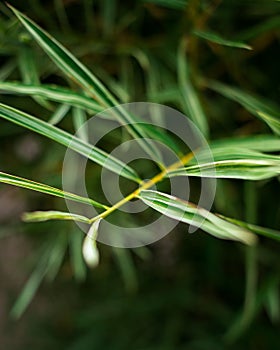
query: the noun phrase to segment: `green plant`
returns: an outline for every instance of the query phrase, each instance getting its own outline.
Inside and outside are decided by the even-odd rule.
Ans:
[[[0,117],[46,137],[87,157],[92,161],[124,177],[127,182],[133,181],[138,187],[119,202],[112,206],[60,190],[56,188],[2,172],[0,174],[1,182],[94,206],[103,210],[95,217],[91,218],[61,211],[44,211],[23,214],[24,221],[72,220],[95,225],[129,201],[138,198],[153,209],[165,215],[186,223],[202,222],[201,229],[217,238],[236,240],[251,245],[247,251],[248,269],[247,304],[241,324],[246,325],[252,317],[252,296],[255,292],[254,287],[256,234],[279,240],[280,232],[256,225],[249,214],[246,219],[250,223],[209,212],[193,204],[171,196],[167,193],[151,190],[152,186],[170,177],[181,176],[200,177],[202,168],[204,177],[212,177],[214,168],[217,178],[249,180],[266,180],[280,176],[280,156],[272,153],[280,151],[280,134],[279,109],[270,102],[264,101],[241,90],[203,77],[196,82],[197,86],[213,90],[238,103],[268,126],[276,135],[267,132],[262,134],[213,140],[209,135],[209,123],[192,80],[187,53],[187,43],[184,37],[179,40],[176,56],[167,57],[173,64],[177,61],[176,72],[178,76],[178,83],[163,74],[168,85],[168,89],[162,93],[156,85],[152,74],[161,74],[157,70],[153,58],[149,53],[134,48],[130,54],[135,58],[149,77],[148,88],[148,98],[154,102],[174,104],[184,111],[208,139],[214,162],[197,164],[192,152],[184,155],[180,148],[178,154],[180,161],[168,166],[158,163],[158,173],[144,184],[136,170],[97,147],[92,147],[85,138],[79,138],[54,125],[62,122],[70,108],[73,113],[75,130],[87,119],[87,113],[93,115],[111,107],[116,107],[122,98],[127,95],[120,86],[109,82],[110,90],[91,72],[55,39],[20,12],[11,7],[14,13],[30,34],[64,75],[69,83],[69,87],[57,85],[41,84],[39,79],[25,79],[24,83],[1,81],[0,86],[1,91],[29,96],[45,108],[53,110],[50,100],[59,103],[55,113],[51,112],[51,119],[46,121],[4,104],[0,104]],[[22,313],[44,276],[50,271],[52,276],[57,271],[63,258],[58,249],[48,249],[44,255],[43,260],[29,281],[21,297],[13,310],[14,315],[18,316]],[[120,124],[124,124],[128,135],[138,139],[142,149],[156,157],[158,151],[147,142],[147,138],[158,134],[158,130],[152,127],[148,128],[138,123],[138,119],[125,111],[122,107],[118,107],[113,116]],[[251,48],[242,42],[227,40],[206,30],[195,30],[192,38],[191,47],[195,46],[197,38],[239,49]],[[172,141],[172,135],[166,135],[165,141],[168,147]],[[233,337],[240,331],[233,328],[228,337]],[[54,264],[46,264],[49,253]],[[251,196],[249,183],[246,195]],[[202,155],[205,150],[200,149],[196,152]],[[178,7],[182,6],[186,3],[178,1]],[[197,54],[193,48],[189,56]],[[82,252],[82,241],[77,244]],[[95,240],[91,248],[96,251]],[[79,259],[78,266],[83,265]]]

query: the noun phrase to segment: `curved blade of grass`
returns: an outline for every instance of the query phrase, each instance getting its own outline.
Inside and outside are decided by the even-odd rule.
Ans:
[[[107,168],[107,169],[139,183],[140,180],[135,171],[122,162],[96,147],[91,145],[84,141],[48,123],[23,112],[0,103],[0,117],[10,121],[11,122],[19,125],[49,138],[67,147],[68,147],[82,155],[87,157],[98,164]]]
[[[69,243],[69,247],[70,261],[73,271],[74,276],[77,282],[81,282],[85,280],[86,276],[86,266],[82,253],[82,248],[84,236],[84,233],[77,230],[73,230],[68,236]]]
[[[228,221],[245,228],[256,234],[269,238],[280,241],[280,231],[279,231],[272,229],[259,226],[254,224],[246,223],[246,222],[235,219],[229,218],[225,216],[221,215],[218,215],[222,218]]]
[[[242,159],[240,160],[235,160],[221,161],[196,165],[169,171],[167,175],[168,177],[181,176],[207,177],[210,178],[227,178],[249,180],[259,180],[268,179],[272,177],[279,176],[280,172],[280,165],[276,163],[272,163],[267,161],[249,160]]]
[[[56,237],[52,238],[53,243],[51,248],[51,252],[49,253],[48,266],[48,270],[46,276],[46,280],[49,282],[53,282],[56,277],[58,274],[63,263],[65,255],[67,254],[68,242],[68,235],[64,232],[59,232]]]
[[[230,138],[221,139],[209,142],[210,149],[219,148],[228,148],[235,147],[259,151],[264,152],[273,152],[280,151],[280,138],[274,135],[265,134],[263,135],[245,136]]]
[[[29,84],[40,85],[40,81],[36,65],[35,63],[36,61],[32,51],[30,47],[29,47],[25,46],[21,48],[19,55],[19,65],[21,73],[22,78],[24,83]],[[34,95],[33,98],[36,102],[42,106],[47,109],[52,110],[52,107],[50,103],[40,96],[38,96]]]
[[[176,176],[192,176],[199,177],[222,178],[229,178],[253,180],[258,180],[270,178],[280,174],[280,157],[261,153],[260,152],[230,147],[215,147],[211,149],[214,162],[206,158],[208,157],[207,153],[202,150],[196,153],[197,159],[193,158],[186,167],[169,171],[167,176],[173,177]]]
[[[234,160],[248,159],[251,160],[262,160],[278,162],[280,161],[280,157],[276,155],[265,154],[257,151],[236,147],[227,147],[224,145],[218,146],[210,148],[212,156],[215,161]],[[208,159],[208,150],[201,149],[196,151],[195,154],[198,160],[207,161]],[[195,162],[195,157],[189,163]]]
[[[148,3],[154,4],[160,6],[166,7],[171,9],[180,10],[185,9],[187,5],[188,0],[142,0],[143,2]]]
[[[54,85],[37,85],[23,84],[19,82],[0,82],[0,90],[6,92],[13,94],[20,94],[30,96],[40,96],[53,101],[70,105],[76,107],[87,109],[95,113],[103,112],[104,108],[94,101],[88,97],[81,94],[76,93],[69,89],[63,87],[59,87]]]
[[[23,84],[19,82],[0,82],[0,91],[25,95],[30,96],[41,96],[45,98],[53,101],[58,102],[75,107],[86,109],[91,112],[98,113],[104,111],[104,108],[86,96],[76,93],[69,89],[62,87],[54,85],[31,85]],[[160,141],[168,140],[169,144],[177,153],[179,153],[179,149],[169,136],[158,131],[152,124],[144,123],[135,118],[134,123],[138,123],[139,127],[144,130],[145,134],[149,137],[155,137]],[[58,110],[58,115],[55,114],[50,120],[49,123],[53,125],[57,124],[60,120],[60,110]],[[62,105],[61,112],[65,111],[65,109]],[[110,118],[111,112],[109,116]],[[113,120],[116,118],[112,118]],[[63,118],[63,112],[62,115]]]
[[[206,232],[220,239],[227,239],[240,241],[247,244],[252,244],[256,243],[256,236],[246,229],[240,227],[220,218],[210,212],[191,203],[170,195],[156,191],[148,190],[140,191],[139,198],[146,204],[157,211],[169,217],[188,224],[195,225],[199,222],[199,227]]]
[[[238,39],[245,40],[255,39],[256,37],[260,36],[266,32],[267,33],[274,30],[274,29],[279,28],[280,18],[279,14],[274,16],[269,16],[266,20],[258,22],[255,26],[249,26],[241,32],[238,35]]]
[[[8,5],[20,21],[29,32],[33,36],[37,42],[50,57],[59,68],[68,76],[80,85],[87,89],[95,98],[105,106],[111,105],[111,96],[110,94],[100,81],[65,48],[49,34],[41,28],[30,19],[22,13],[10,5]]]
[[[48,270],[48,267],[46,261],[46,255],[44,255],[44,261],[40,261],[40,263],[38,264],[26,283],[24,287],[16,301],[10,313],[12,318],[17,319],[22,315],[32,300],[34,296],[45,276]]]
[[[85,112],[83,109],[74,107],[72,110],[73,124],[77,135],[78,137],[86,142],[88,142],[88,129],[86,125],[85,124],[87,120],[87,117]]]
[[[59,68],[71,79],[86,90],[102,107],[115,107],[114,112],[113,112],[117,120],[122,124],[124,124],[132,136],[136,138],[146,152],[156,158],[161,164],[161,157],[160,153],[152,142],[146,139],[146,135],[142,131],[135,123],[134,118],[121,107],[113,96],[97,78],[78,60],[64,47],[48,33],[41,28],[35,23],[33,21],[10,5],[8,5],[20,21],[42,48]]]
[[[24,312],[32,300],[35,294],[43,280],[46,276],[49,280],[53,280],[57,274],[62,263],[66,252],[67,244],[67,236],[63,233],[59,233],[52,239],[48,241],[41,250],[38,255],[38,264],[26,283],[21,293],[17,299],[11,311],[11,316],[17,320]]]
[[[202,107],[200,103],[199,98],[191,82],[190,78],[189,69],[186,56],[186,42],[183,40],[179,47],[177,57],[178,82],[182,98],[183,107],[184,111],[191,120],[195,123],[202,133],[206,136],[208,135],[208,123]]]
[[[61,104],[55,111],[48,121],[49,124],[54,125],[55,125],[62,121],[62,120],[68,113],[71,107],[67,104]]]
[[[108,208],[108,207],[91,199],[87,198],[68,192],[66,192],[56,188],[40,183],[32,181],[31,180],[1,172],[0,173],[0,182],[11,185],[28,189],[42,193],[47,194],[58,197],[63,198],[81,203],[92,205],[96,207],[102,208],[104,209]]]
[[[240,89],[215,81],[209,81],[205,83],[209,88],[219,93],[225,97],[234,101],[240,104],[251,113],[263,121],[278,135],[280,135],[280,109],[273,103],[257,96],[252,95]]]
[[[207,31],[196,30],[192,33],[199,37],[206,40],[220,45],[227,46],[235,48],[239,48],[243,49],[252,50],[252,47],[248,45],[245,43],[238,41],[229,40],[222,37],[218,34],[213,32]]]
[[[55,211],[36,211],[34,212],[28,212],[23,214],[22,219],[23,221],[28,222],[42,222],[50,220],[69,220],[81,222],[90,224],[90,219],[84,216],[67,212]]]
[[[261,111],[257,111],[257,114],[260,118],[261,119],[265,121],[276,134],[280,136],[280,115],[277,120],[274,116],[273,116]]]

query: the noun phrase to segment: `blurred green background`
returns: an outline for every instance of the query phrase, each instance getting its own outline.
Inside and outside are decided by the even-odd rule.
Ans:
[[[243,245],[215,239],[201,232],[189,236],[184,225],[180,224],[167,237],[144,249],[124,250],[101,246],[101,264],[96,270],[87,270],[79,252],[83,235],[73,223],[53,222],[38,224],[24,224],[19,219],[23,212],[32,210],[65,209],[64,201],[27,191],[0,185],[0,349],[67,349],[72,350],[95,349],[115,350],[120,349],[151,350],[188,349],[195,350],[228,349],[279,349],[279,284],[280,278],[279,243],[262,238],[256,252],[248,252]],[[279,75],[280,39],[280,2],[269,0],[202,1],[194,0],[146,0],[140,1],[94,0],[14,1],[10,0],[11,4],[28,15],[68,48],[111,88],[120,101],[151,101],[168,105],[187,113],[179,94],[178,48],[183,41],[187,44],[186,54],[190,79],[207,117],[210,139],[266,133],[270,132],[267,126],[240,106],[207,88],[206,79],[215,79],[259,95],[277,105],[280,91]],[[0,162],[2,170],[61,188],[61,170],[65,148],[1,119],[0,136]],[[67,85],[65,79],[19,24],[8,8],[1,2],[0,7],[0,80],[28,80],[28,73],[35,68],[42,83]],[[214,209],[226,215],[273,228],[280,228],[279,179],[251,183],[240,181],[219,180]],[[46,120],[53,114],[30,98],[1,94],[1,102],[17,107]],[[194,31],[213,31],[226,38],[243,42],[254,47],[250,50],[222,46],[195,35]],[[34,270],[22,300],[25,305],[32,301],[18,321],[10,317],[10,311],[29,277]],[[93,167],[90,188],[95,189],[99,174]],[[65,129],[74,131],[71,118],[64,118],[62,124]],[[51,266],[46,274],[42,267],[46,260]]]

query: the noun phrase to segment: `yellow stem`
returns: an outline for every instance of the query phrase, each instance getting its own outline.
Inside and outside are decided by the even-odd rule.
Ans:
[[[163,170],[158,174],[151,179],[143,183],[140,187],[118,202],[111,207],[110,207],[102,213],[95,217],[89,220],[91,224],[97,220],[102,219],[106,217],[113,212],[131,200],[137,197],[141,191],[146,190],[150,188],[154,185],[163,180],[163,179],[170,170],[178,169],[179,167],[184,165],[188,163],[193,157],[194,156],[192,152],[190,152],[184,156],[178,161],[172,164]]]

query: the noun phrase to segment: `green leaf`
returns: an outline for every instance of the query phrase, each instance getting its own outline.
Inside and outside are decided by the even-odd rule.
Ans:
[[[83,258],[82,251],[82,246],[84,234],[83,233],[76,230],[72,230],[74,231],[70,233],[69,238],[69,242],[70,258],[75,277],[78,282],[84,281],[86,277],[86,266]]]
[[[280,115],[277,120],[274,116],[273,116],[261,111],[257,111],[258,116],[267,123],[270,127],[276,134],[280,136]]]
[[[252,95],[240,89],[215,81],[208,81],[206,84],[209,88],[234,101],[237,102],[241,105],[251,113],[263,121],[278,135],[280,135],[280,109],[275,104],[260,97]]]
[[[154,4],[160,6],[161,6],[172,9],[179,10],[185,9],[187,5],[188,1],[189,0],[143,0],[143,2],[148,3]]]
[[[73,113],[73,122],[76,133],[78,137],[86,142],[88,142],[88,129],[86,124],[87,118],[85,111],[79,108],[73,108],[72,115]]]
[[[208,41],[225,46],[250,50],[253,48],[245,43],[236,41],[229,40],[222,37],[218,34],[213,32],[207,31],[196,30],[192,32],[197,36]]]
[[[182,99],[183,110],[187,115],[196,125],[205,136],[209,135],[208,134],[208,124],[207,119],[205,115],[197,94],[191,82],[188,64],[185,52],[186,52],[186,42],[182,41],[178,51],[177,60],[177,66],[178,82]]]
[[[191,203],[167,194],[155,191],[147,190],[140,192],[139,198],[145,203],[152,208],[169,217],[185,223],[198,226],[206,232],[218,238],[223,239],[237,240],[250,245],[256,243],[256,237],[249,231],[220,218],[219,216],[215,215],[210,212]]]
[[[11,315],[14,319],[18,319],[23,313],[26,309],[32,300],[41,283],[45,276],[47,271],[47,267],[45,263],[46,262],[38,264],[38,265],[26,283],[21,293],[13,307],[11,311]]]
[[[43,49],[50,57],[54,62],[64,73],[81,86],[87,89],[97,100],[105,106],[111,105],[111,97],[109,93],[98,79],[83,65],[66,49],[61,44],[45,31],[42,29],[30,19],[10,5],[9,6],[20,21]]]
[[[275,229],[266,228],[253,224],[247,223],[243,221],[226,217],[227,216],[219,215],[222,218],[228,221],[245,228],[256,234],[272,239],[280,241],[280,231],[274,230]]]
[[[280,157],[264,154],[254,151],[228,147],[217,147],[211,149],[214,162],[208,156],[208,152],[204,153],[203,150],[194,155],[197,156],[197,160],[193,159],[190,164],[195,162],[198,164],[185,166],[185,167],[169,171],[167,174],[168,177],[181,176],[209,177],[212,178],[229,178],[253,180],[260,180],[269,178],[280,175]]]
[[[113,252],[116,256],[116,260],[118,264],[124,280],[125,286],[128,292],[132,292],[136,290],[137,290],[138,283],[136,270],[132,255],[130,250],[121,248],[112,247]]]
[[[132,136],[136,138],[146,152],[156,158],[161,163],[161,156],[157,149],[153,144],[153,143],[146,139],[146,135],[142,131],[135,122],[134,118],[119,105],[114,97],[96,77],[78,60],[65,48],[48,33],[41,28],[29,18],[10,5],[9,6],[17,17],[42,48],[59,68],[71,79],[86,90],[103,108],[115,107],[111,112],[120,123],[125,125]]]
[[[28,222],[42,222],[50,220],[70,220],[82,222],[90,224],[89,223],[91,222],[90,219],[84,216],[67,212],[55,211],[34,211],[36,212],[32,212],[24,213],[22,217],[23,221]]]
[[[60,232],[52,241],[51,247],[50,251],[48,255],[48,264],[47,269],[46,278],[48,282],[53,282],[53,281],[58,274],[64,260],[64,258],[67,252],[68,242],[68,235],[64,232]]]
[[[58,197],[63,198],[81,203],[93,205],[93,206],[105,209],[108,207],[93,200],[88,198],[86,198],[67,192],[61,190],[44,184],[32,181],[27,179],[12,175],[6,173],[0,172],[0,182],[11,185],[28,189],[42,193],[47,194]]]
[[[69,105],[65,104],[61,104],[56,110],[51,117],[48,122],[49,124],[54,125],[58,124],[67,114],[69,111],[71,107]]]
[[[67,235],[64,233],[58,233],[57,235],[46,243],[41,251],[38,255],[38,264],[26,283],[20,295],[17,299],[11,311],[11,316],[16,319],[22,316],[22,315],[32,300],[45,277],[48,277],[49,281],[53,280],[57,274],[62,263],[66,252],[67,244]]]
[[[280,151],[280,138],[274,135],[264,134],[265,135],[260,135],[244,136],[228,138],[211,141],[209,145],[212,150],[215,148],[226,148],[228,149],[233,147],[237,148],[241,148],[259,151],[264,152],[273,152]]]
[[[26,45],[22,47],[19,53],[19,65],[22,77],[24,83],[29,84],[40,85],[40,80],[36,65],[36,60],[30,47],[26,47],[28,46]],[[46,101],[45,100],[45,99],[39,96],[34,95],[33,98],[37,103],[50,110],[52,110],[52,108],[51,104]]]
[[[102,150],[56,127],[46,122],[4,104],[0,104],[0,117],[47,137],[75,151],[102,166],[127,178],[140,183],[140,180],[135,171],[126,165],[121,161],[111,156]]]
[[[53,101],[89,110],[90,111],[96,113],[103,112],[104,108],[94,101],[88,97],[84,95],[77,93],[73,92],[72,90],[54,85],[37,85],[23,84],[19,82],[0,82],[0,90],[6,92],[13,94],[19,94],[31,96],[40,96]]]

